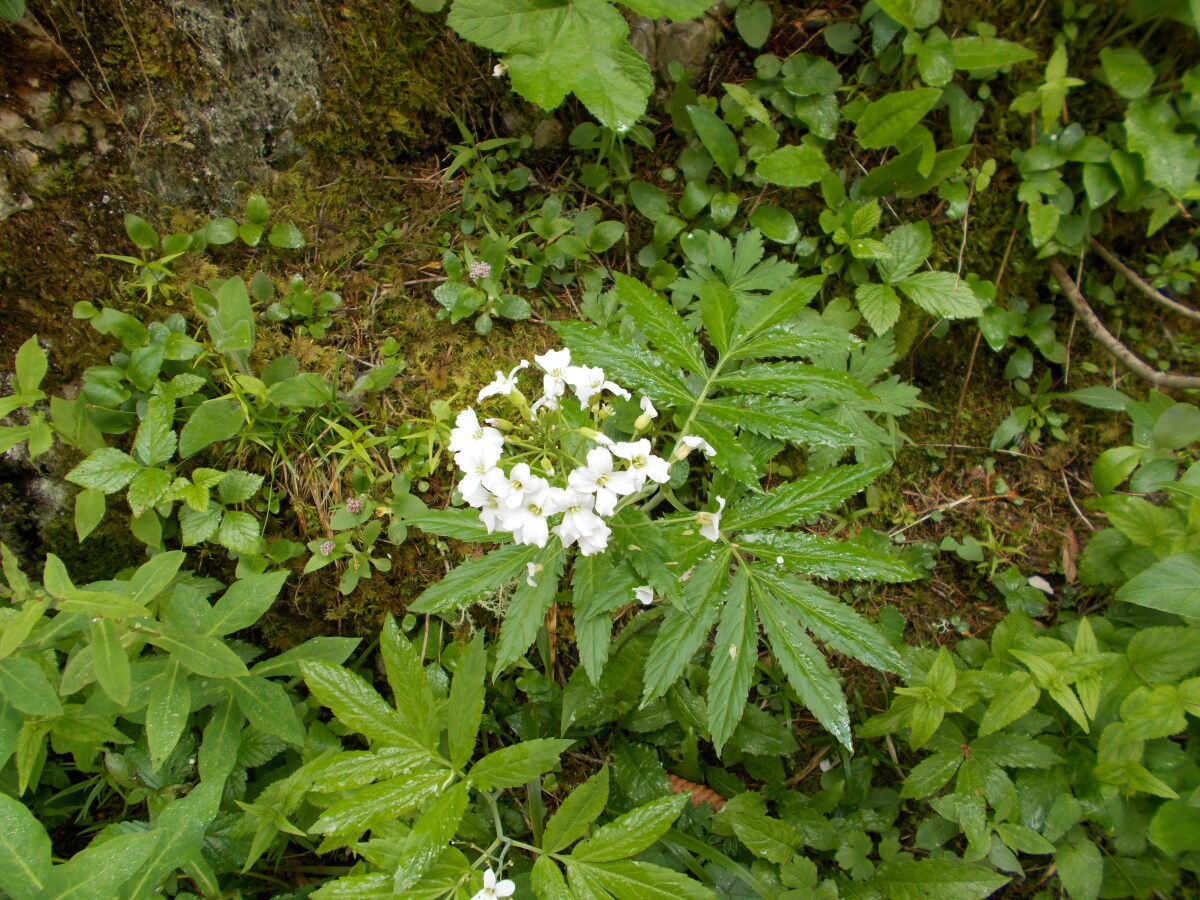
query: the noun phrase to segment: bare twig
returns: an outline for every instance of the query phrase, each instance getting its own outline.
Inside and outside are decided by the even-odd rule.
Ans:
[[[1065,470],[1062,470],[1061,475],[1067,497],[1072,508],[1080,519],[1091,531],[1095,531],[1096,527],[1083,513],[1073,497],[1069,484]]]
[[[1076,283],[1057,259],[1052,259],[1050,263],[1051,271],[1086,328],[1107,351],[1133,373],[1156,387],[1168,387],[1188,389],[1200,389],[1200,376],[1167,373],[1156,370],[1139,357],[1110,332],[1091,308]]]
[[[1127,279],[1142,294],[1184,316],[1196,320],[1200,320],[1200,311],[1192,308],[1163,294],[1147,282],[1137,273],[1126,265],[1117,257],[1094,238],[1090,238],[1090,244],[1109,265]]]
[[[998,500],[1016,500],[1018,496],[1015,491],[979,497],[973,496],[964,496],[952,501],[940,504],[930,509],[909,525],[888,531],[889,537],[894,537],[926,521],[938,513],[945,512],[964,504],[970,503],[987,502]]]

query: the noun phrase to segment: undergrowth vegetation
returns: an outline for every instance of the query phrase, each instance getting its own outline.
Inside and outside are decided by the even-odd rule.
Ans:
[[[70,485],[74,542],[0,541],[0,891],[15,898],[618,898],[1187,898],[1200,890],[1200,416],[1194,401],[1197,178],[1200,174],[1200,10],[1185,1],[1041,5],[1005,22],[981,20],[939,0],[877,0],[810,11],[767,0],[537,0],[411,0],[422,41],[462,39],[488,52],[526,118],[516,134],[486,133],[465,114],[433,180],[443,200],[419,229],[398,211],[331,249],[310,243],[312,224],[262,192],[184,229],[162,210],[121,211],[128,245],[105,248],[112,289],[69,310],[91,347],[74,391],[35,334],[20,343],[0,406],[5,461]],[[709,72],[644,57],[630,41],[638,15],[723,33]],[[1021,482],[1064,485],[1039,531]],[[361,609],[344,635],[340,613],[280,631],[308,603]],[[138,564],[95,552],[101,532],[129,541]],[[971,379],[987,378],[988,417],[965,408]],[[936,527],[978,503],[975,529]],[[0,18],[19,23],[25,3],[0,0]],[[395,260],[415,247],[422,267],[405,271]]]

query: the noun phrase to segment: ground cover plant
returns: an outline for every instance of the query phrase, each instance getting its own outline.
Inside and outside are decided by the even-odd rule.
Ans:
[[[509,2],[413,0],[390,11],[463,65],[474,89],[441,125],[435,161],[348,159],[328,152],[344,122],[228,201],[188,211],[125,195],[80,271],[98,275],[4,330],[11,366],[0,403],[4,522],[0,531],[0,891],[15,898],[787,898],[1183,898],[1200,891],[1200,411],[1195,402],[1195,200],[1200,199],[1199,14],[1189,3],[1012,4],[994,12],[950,0],[876,0],[811,9],[780,1]],[[40,39],[115,106],[168,83],[171,54],[134,30],[148,10],[113,8],[123,32],[100,54],[87,16],[0,1],[4,47]],[[353,47],[314,4],[346,108],[413,134],[400,109],[355,93],[357,53],[382,54],[378,19],[342,6]],[[15,249],[13,235],[63,188],[19,174],[36,199],[0,223],[0,281],[19,296],[53,260]],[[151,116],[130,153],[183,140]],[[669,50],[684,35],[708,41],[706,57]]]

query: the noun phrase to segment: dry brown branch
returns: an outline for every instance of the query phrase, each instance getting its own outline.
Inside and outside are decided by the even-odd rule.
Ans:
[[[1127,279],[1142,294],[1184,316],[1196,320],[1200,320],[1200,311],[1186,305],[1163,294],[1147,282],[1136,272],[1123,263],[1119,258],[1095,239],[1091,237],[1090,244],[1109,265]]]
[[[1167,373],[1156,370],[1135,354],[1106,328],[1083,296],[1078,286],[1058,260],[1052,259],[1050,263],[1052,273],[1083,323],[1087,329],[1111,355],[1134,374],[1156,387],[1166,387],[1190,389],[1200,389],[1200,376]]]
[[[725,798],[706,786],[691,782],[669,773],[667,777],[673,793],[690,793],[693,807],[698,807],[707,802],[711,804],[714,810],[719,812],[725,804]]]

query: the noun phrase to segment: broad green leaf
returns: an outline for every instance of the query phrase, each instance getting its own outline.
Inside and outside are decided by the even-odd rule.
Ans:
[[[397,714],[403,722],[403,726],[417,743],[432,750],[436,748],[436,711],[432,691],[418,651],[401,633],[392,616],[387,615],[380,638],[380,649]]]
[[[700,106],[687,106],[687,114],[702,143],[717,166],[727,178],[732,178],[740,155],[736,137],[726,124],[714,113]]]
[[[723,529],[728,532],[792,525],[809,521],[860,491],[882,474],[887,467],[856,465],[844,466],[808,475],[787,483],[764,495],[749,497],[735,504],[726,512],[722,522]]]
[[[38,900],[109,900],[113,897],[134,897],[132,893],[125,893],[124,885],[129,879],[139,873],[149,857],[162,843],[162,835],[149,833],[120,834],[78,852],[65,863],[55,867],[48,873],[43,892],[37,895]]]
[[[217,532],[216,541],[223,546],[240,554],[255,554],[261,550],[261,525],[252,513],[232,510],[225,512]]]
[[[1109,448],[1100,454],[1092,468],[1092,481],[1096,492],[1102,495],[1108,494],[1122,483],[1133,473],[1141,459],[1144,452],[1141,448],[1124,446]]]
[[[698,563],[690,578],[685,582],[680,603],[669,610],[647,658],[644,673],[643,704],[663,695],[679,678],[694,655],[706,641],[713,625],[716,621],[727,591],[730,551],[723,549]]]
[[[48,369],[48,361],[45,353],[39,345],[37,334],[24,342],[18,350],[15,357],[15,371],[19,388],[18,393],[32,393],[37,391]]]
[[[93,655],[93,666],[97,681],[106,694],[120,706],[125,706],[129,700],[131,688],[131,671],[128,657],[120,639],[122,631],[112,619],[100,618],[90,623],[89,630]]]
[[[912,131],[924,117],[937,103],[941,95],[940,88],[918,88],[887,94],[879,100],[871,102],[861,114],[856,124],[855,134],[860,145],[865,149],[880,149],[894,145]]]
[[[631,0],[622,4],[642,15],[652,17],[660,17],[665,16],[675,21],[684,21],[702,16],[710,7],[706,0]]]
[[[764,565],[773,565],[805,576],[838,580],[875,580],[887,582],[907,581],[917,575],[898,558],[851,542],[843,542],[813,534],[789,532],[770,531],[743,533],[738,537],[738,547],[759,558]]]
[[[1071,900],[1098,900],[1105,869],[1105,861],[1096,845],[1085,837],[1077,841],[1064,842],[1055,854],[1055,863],[1059,877]]]
[[[540,629],[544,627],[546,612],[556,596],[567,553],[557,537],[552,535],[545,548],[539,550],[534,560],[534,572],[521,581],[511,599],[502,625],[493,672],[493,678],[518,659],[535,640]]]
[[[318,660],[301,663],[304,680],[315,697],[345,726],[364,735],[373,744],[402,747],[419,747],[405,729],[403,721],[361,677],[337,665]]]
[[[904,280],[916,272],[920,266],[930,255],[933,247],[930,229],[925,222],[905,224],[894,229],[884,236],[882,242],[888,249],[890,256],[881,259],[875,264],[880,276],[886,283],[891,284]]]
[[[1141,572],[1120,588],[1115,596],[1117,600],[1191,618],[1200,618],[1200,554],[1193,552],[1177,553],[1155,564]]]
[[[275,736],[294,746],[303,746],[305,738],[304,728],[293,707],[293,702],[281,685],[263,678],[250,675],[244,677],[227,679],[224,684],[251,725],[259,731]]]
[[[829,169],[829,165],[820,150],[807,145],[788,145],[775,150],[759,161],[755,170],[757,175],[768,183],[788,188],[803,188],[818,182]]]
[[[900,796],[907,799],[920,799],[934,794],[941,790],[959,769],[964,759],[962,753],[938,753],[923,760],[911,769],[906,777]]]
[[[1176,132],[1179,117],[1173,110],[1167,97],[1161,97],[1151,101],[1147,99],[1133,102],[1129,105],[1125,118],[1125,127],[1128,149],[1142,157],[1146,180],[1178,197],[1183,197],[1194,183],[1200,170],[1200,150],[1192,136]]]
[[[928,28],[937,22],[941,13],[941,0],[878,0],[879,7],[893,19],[911,31],[916,31]]]
[[[422,814],[404,840],[400,857],[404,862],[397,869],[394,879],[393,889],[397,895],[415,886],[447,847],[456,834],[465,812],[469,798],[468,785],[463,782],[459,782],[440,795]]]
[[[860,312],[867,323],[877,335],[882,335],[894,326],[899,317],[901,306],[899,297],[890,285],[867,283],[855,288],[855,300]]]
[[[285,249],[302,249],[305,245],[305,239],[297,226],[290,222],[280,222],[272,226],[268,235],[268,242],[275,247]]]
[[[244,211],[246,221],[256,225],[264,225],[270,220],[270,208],[268,202],[262,194],[251,194],[247,199]]]
[[[532,869],[532,885],[536,896],[541,900],[575,900],[575,896],[568,887],[558,864],[546,853],[537,857]]]
[[[7,794],[0,794],[0,887],[15,900],[32,900],[38,898],[51,869],[51,843],[47,832],[25,805]]]
[[[1140,629],[1129,642],[1125,654],[1127,662],[1140,679],[1149,684],[1167,681],[1176,681],[1190,674],[1200,667],[1200,628],[1150,627]]]
[[[23,16],[25,12],[25,0],[0,0],[0,18],[8,21],[15,22],[19,21]]]
[[[708,694],[709,727],[714,747],[718,755],[736,727],[743,713],[757,656],[758,632],[753,606],[748,602],[748,581],[744,567],[737,570],[730,583],[713,643]]]
[[[222,640],[205,635],[191,633],[175,626],[159,623],[153,631],[142,632],[149,642],[169,652],[171,656],[186,668],[197,674],[215,678],[236,677],[248,674],[245,665]]]
[[[970,72],[1007,66],[1036,58],[1036,54],[1021,45],[995,38],[972,36],[957,37],[952,41],[954,60],[956,68]]]
[[[125,488],[143,467],[126,454],[114,448],[106,447],[93,452],[76,466],[65,476],[67,480],[86,488],[98,490],[106,494],[110,494]]]
[[[551,324],[559,334],[566,346],[585,363],[602,367],[612,379],[628,388],[636,388],[647,394],[656,405],[687,409],[694,404],[692,393],[677,370],[669,365],[658,355],[611,336],[595,326],[577,322],[556,322]]]
[[[316,373],[306,372],[286,378],[271,385],[267,390],[266,399],[271,404],[290,409],[319,407],[330,403],[333,398],[333,392],[328,379]]]
[[[172,478],[170,473],[164,470],[155,468],[143,468],[134,477],[130,483],[127,492],[127,500],[134,517],[140,517],[160,502],[171,486]]]
[[[1136,99],[1148,93],[1155,80],[1154,70],[1138,50],[1131,47],[1103,47],[1100,51],[1100,60],[1105,79],[1117,94],[1126,99]]]
[[[97,527],[102,520],[106,512],[106,500],[104,492],[91,488],[82,490],[76,495],[74,509],[74,519],[77,539],[80,543]]]
[[[325,637],[315,637],[300,645],[256,664],[250,672],[261,677],[280,676],[295,677],[301,675],[300,666],[302,662],[319,660],[338,665],[343,664],[361,641],[357,638]]]
[[[834,447],[845,447],[853,443],[855,435],[833,421],[808,411],[799,403],[790,399],[770,399],[748,395],[731,395],[720,399],[706,400],[701,407],[701,415],[715,420],[729,427],[741,428],[764,436],[802,443]]]
[[[484,594],[490,593],[509,582],[525,575],[527,565],[539,554],[537,546],[510,544],[491,551],[485,555],[468,561],[451,570],[442,580],[426,589],[408,609],[415,613],[442,613],[468,605]]]
[[[234,399],[221,397],[208,400],[198,405],[179,433],[179,453],[182,458],[187,458],[212,444],[230,439],[238,433],[245,425],[245,416],[239,404]]]
[[[241,278],[236,276],[223,281],[213,293],[193,286],[192,295],[197,309],[205,320],[207,329],[217,351],[232,358],[242,373],[249,374],[249,356],[254,344],[255,331],[254,314],[245,283]]]
[[[234,219],[227,217],[218,217],[209,221],[204,228],[204,236],[207,243],[220,246],[228,244],[236,240],[238,225]]]
[[[613,861],[628,858],[645,850],[664,835],[681,813],[688,798],[682,794],[653,800],[626,813],[597,830],[593,836],[580,842],[572,851],[571,856],[574,861],[597,863]]]
[[[792,244],[799,240],[801,236],[800,230],[792,213],[782,208],[771,205],[764,205],[758,207],[750,216],[749,220],[752,227],[757,228],[767,238],[777,243],[784,244]]]
[[[646,182],[640,181],[632,181],[628,188],[629,198],[638,212],[651,222],[655,222],[670,212],[670,200],[667,194],[659,188]]]
[[[851,733],[849,716],[842,690],[835,676],[829,669],[822,654],[796,621],[793,615],[782,603],[756,583],[754,592],[755,602],[773,653],[794,689],[819,722],[847,749],[851,749]]]
[[[463,768],[473,755],[482,718],[485,697],[486,655],[482,633],[477,633],[473,640],[460,648],[450,690],[447,712],[447,739],[450,761],[455,768]]]
[[[256,623],[274,602],[289,574],[285,570],[247,576],[233,583],[210,610],[206,613],[202,627],[202,634],[222,636],[247,628]]]
[[[511,536],[508,532],[488,532],[477,511],[470,509],[433,509],[423,512],[404,516],[405,523],[432,535],[448,537],[470,543],[497,543],[509,540]]]
[[[11,657],[0,660],[0,696],[18,710],[33,716],[61,716],[63,711],[56,692],[39,666],[31,659]]]
[[[175,659],[169,659],[162,673],[156,680],[150,695],[146,716],[146,735],[152,761],[156,768],[174,749],[187,723],[191,700],[189,676]]]
[[[539,738],[504,747],[485,756],[472,766],[467,777],[474,786],[483,791],[520,787],[533,779],[550,771],[558,765],[559,758],[574,742],[569,739],[543,739]]]
[[[0,633],[0,658],[8,657],[27,639],[49,606],[49,601],[45,599],[25,601],[19,612],[8,619]],[[5,755],[0,753],[0,759]]]
[[[643,333],[665,358],[693,373],[704,374],[708,371],[695,336],[665,299],[639,280],[618,273],[613,277],[618,297]]]
[[[983,900],[1007,884],[1010,879],[982,866],[974,865],[949,856],[936,859],[900,860],[884,863],[869,884],[890,900]]]
[[[1200,809],[1180,800],[1168,800],[1157,809],[1149,825],[1148,836],[1151,842],[1165,853],[1171,856],[1191,852],[1200,851]]]
[[[947,318],[972,318],[983,314],[983,305],[966,282],[953,273],[945,272],[921,272],[912,275],[897,284],[898,288],[914,303],[930,314]]]
[[[124,218],[124,223],[127,235],[134,244],[143,250],[155,250],[158,245],[158,233],[147,221],[131,213],[125,213]]]
[[[546,824],[543,836],[542,847],[546,853],[557,853],[585,834],[590,826],[604,810],[609,796],[609,770],[606,764],[582,784],[572,789]]]

